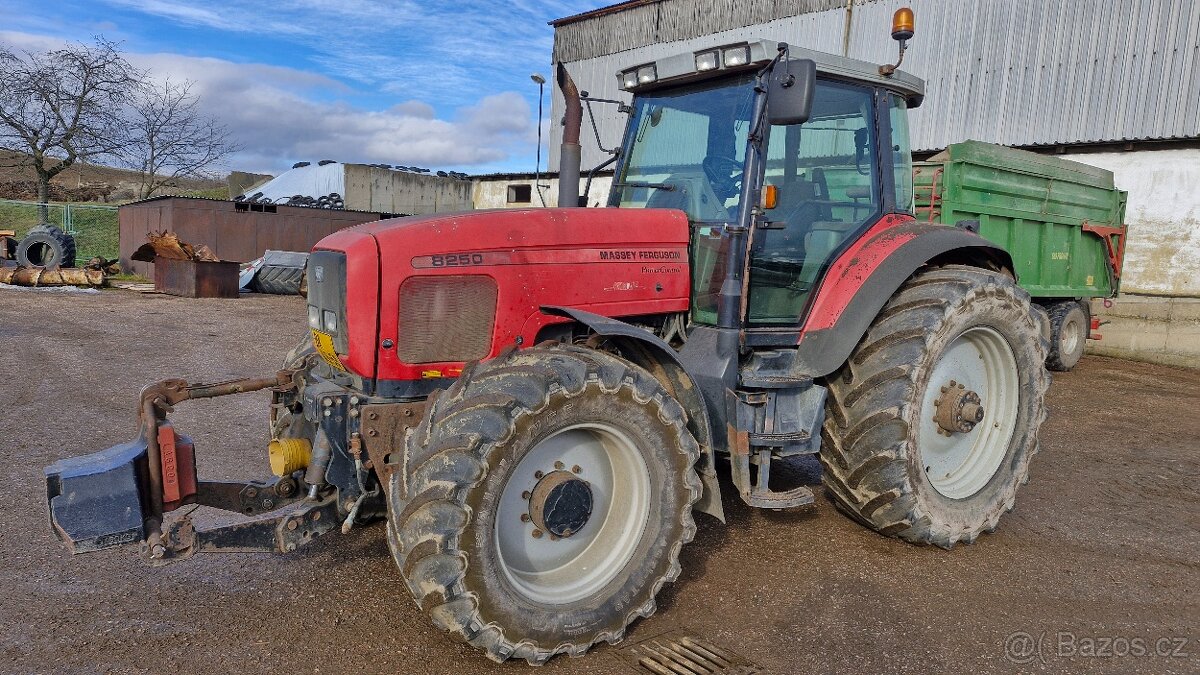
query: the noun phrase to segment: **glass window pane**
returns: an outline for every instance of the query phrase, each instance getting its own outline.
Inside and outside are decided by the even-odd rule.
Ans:
[[[812,115],[805,124],[771,128],[765,184],[775,186],[779,197],[775,208],[767,212],[768,225],[760,225],[751,250],[749,317],[750,325],[795,325],[804,311],[812,291],[834,254],[868,223],[874,221],[881,209],[874,115],[874,94],[870,88],[819,80],[815,93]]]
[[[613,186],[609,205],[625,207],[675,208],[686,212],[691,223],[692,317],[697,323],[715,324],[717,295],[723,276],[723,252],[728,240],[724,235],[724,224],[736,217],[740,196],[741,174],[754,95],[751,73],[739,76],[663,90],[635,98],[630,130],[624,150],[625,162]]]
[[[890,118],[893,147],[893,156],[897,209],[911,213],[915,212],[913,184],[911,147],[909,135],[906,101],[902,96],[891,94]]]

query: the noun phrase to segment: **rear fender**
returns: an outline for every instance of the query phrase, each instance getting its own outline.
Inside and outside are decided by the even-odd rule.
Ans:
[[[903,220],[904,216],[887,216],[863,237],[862,243],[848,250],[834,262],[815,298],[804,329],[799,336],[796,369],[813,378],[830,374],[844,363],[885,304],[912,275],[928,265],[963,264],[989,269],[1011,277],[1013,267],[1010,255],[1001,247],[968,230],[956,227]]]
[[[701,446],[703,460],[697,468],[704,485],[704,494],[694,508],[724,521],[720,490],[715,470],[715,460],[707,408],[699,387],[683,365],[674,349],[659,337],[646,330],[615,319],[568,307],[544,306],[540,309],[547,314],[571,319],[586,326],[597,334],[610,339],[625,358],[649,371],[682,406],[687,414],[688,428]]]

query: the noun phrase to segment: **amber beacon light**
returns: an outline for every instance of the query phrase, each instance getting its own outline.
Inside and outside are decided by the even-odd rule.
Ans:
[[[886,64],[879,67],[880,74],[884,76],[891,76],[901,64],[907,47],[907,41],[914,36],[915,19],[912,9],[907,7],[902,7],[894,13],[891,33],[892,39],[899,41],[899,57],[895,65]]]
[[[895,12],[892,24],[892,38],[898,41],[906,41],[912,38],[914,34],[914,14],[910,7],[902,7]]]

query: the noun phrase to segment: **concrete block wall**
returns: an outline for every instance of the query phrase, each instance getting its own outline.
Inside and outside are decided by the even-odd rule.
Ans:
[[[1092,314],[1108,322],[1099,329],[1102,339],[1089,341],[1087,351],[1091,353],[1191,368],[1200,368],[1200,298],[1124,295],[1112,300],[1092,300]]]
[[[410,215],[421,215],[439,212],[468,211],[472,209],[472,182],[379,168],[366,165],[346,164],[344,168],[345,174],[345,200],[347,209]]]

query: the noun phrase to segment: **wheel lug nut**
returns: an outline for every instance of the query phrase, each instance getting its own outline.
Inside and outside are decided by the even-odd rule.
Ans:
[[[531,517],[527,514],[522,514],[519,519],[523,522],[529,522]]]
[[[946,393],[948,392],[948,388],[945,386],[944,386],[940,388],[941,393]]]
[[[554,468],[557,470],[562,470],[565,466],[563,462],[557,460],[554,464]]]
[[[531,493],[528,491],[524,491],[522,494],[522,499],[527,500],[531,497]]]
[[[574,465],[572,468],[572,472],[576,474],[578,474],[582,472],[582,468],[578,465]]]
[[[557,535],[551,534],[550,536],[550,540],[553,541],[557,541],[560,539]]]
[[[534,477],[537,479],[541,479],[544,475],[544,473],[543,472],[539,470],[534,473]]]
[[[543,532],[539,529],[534,529],[532,532],[532,536],[536,539],[540,539],[543,535]]]

